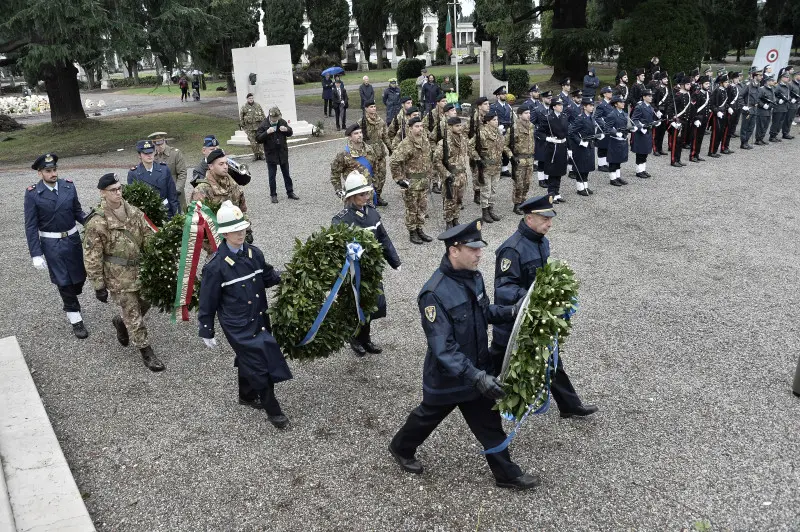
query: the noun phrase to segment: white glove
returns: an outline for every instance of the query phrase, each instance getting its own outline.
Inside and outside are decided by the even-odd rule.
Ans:
[[[47,269],[47,265],[46,260],[43,256],[39,255],[41,256],[36,256],[32,258],[32,262],[34,267],[38,270],[45,270]]]
[[[203,338],[203,340],[206,346],[207,347],[212,349],[217,347],[217,342],[215,338]]]
[[[749,106],[743,106],[742,109],[744,111],[748,111],[750,110]]]
[[[505,128],[505,126],[504,125],[500,125],[499,124],[498,129],[500,133],[500,134],[504,134]]]
[[[769,104],[765,104],[767,103],[763,104],[763,108],[765,109],[769,109]]]
[[[599,138],[599,140],[601,140],[605,138],[605,134],[601,134]]]
[[[572,154],[572,150],[567,150],[568,157],[572,157],[573,153]]]
[[[797,99],[796,98],[792,98],[791,101],[792,105],[793,104],[797,103]]]
[[[777,103],[779,104],[783,104],[784,102],[784,100],[782,99],[778,99]]]
[[[728,109],[728,113],[732,115],[733,113],[734,115],[734,109],[730,107]]]
[[[554,143],[556,142],[556,138],[551,136],[546,137],[546,142]]]
[[[617,132],[616,135],[617,138],[622,138],[623,136],[624,135],[620,132]]]
[[[632,131],[633,133],[634,131],[634,133],[638,131],[640,129],[637,127],[635,125]]]
[[[694,122],[694,126],[696,127],[700,127],[701,126],[701,122],[699,120],[695,120]]]
[[[660,119],[662,117],[662,113],[659,111],[658,111],[655,113],[657,117],[658,118]]]
[[[588,148],[589,144],[588,141],[582,141],[579,143],[581,147]]]
[[[719,111],[715,114],[717,114],[718,118],[722,118],[724,115],[722,111]]]

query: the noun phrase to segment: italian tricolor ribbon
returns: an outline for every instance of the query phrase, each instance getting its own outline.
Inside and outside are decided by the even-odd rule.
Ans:
[[[183,230],[182,243],[177,270],[176,294],[170,321],[175,322],[178,308],[180,308],[182,321],[189,321],[189,312],[188,308],[192,298],[199,261],[206,239],[209,243],[212,251],[216,251],[218,245],[222,239],[217,233],[217,223],[215,213],[208,207],[198,200],[191,203],[187,213]]]

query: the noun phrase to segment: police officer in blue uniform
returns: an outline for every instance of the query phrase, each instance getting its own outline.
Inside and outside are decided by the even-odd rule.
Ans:
[[[568,134],[572,145],[572,160],[576,174],[576,187],[578,195],[586,197],[594,193],[590,188],[588,182],[588,174],[595,170],[595,156],[594,145],[595,141],[591,138],[597,135],[600,130],[593,117],[594,107],[593,97],[582,97],[579,115],[570,123]]]
[[[535,280],[537,270],[547,263],[550,253],[549,241],[546,236],[552,224],[552,219],[556,214],[552,207],[552,200],[550,196],[541,196],[529,199],[520,206],[525,215],[520,221],[517,230],[496,250],[495,281],[495,302],[499,305],[513,305],[523,300],[529,289]],[[551,384],[551,391],[559,409],[561,417],[586,416],[598,411],[598,406],[582,404],[563,367],[562,356],[559,356],[558,365]],[[512,323],[494,325],[491,352],[495,373],[500,371],[513,326]]]
[[[154,163],[154,155],[155,147],[152,141],[148,140],[138,141],[137,148],[141,163],[130,169],[127,176],[127,183],[131,184],[136,181],[144,182],[157,191],[162,199],[169,218],[181,212],[175,184],[168,167],[165,163]]]
[[[260,249],[245,242],[246,229],[250,226],[239,208],[226,199],[217,213],[218,231],[224,238],[217,251],[204,266],[200,292],[198,317],[199,335],[210,349],[217,346],[214,329],[215,314],[227,339],[236,356],[234,365],[238,368],[239,382],[239,403],[267,411],[268,420],[277,428],[284,428],[289,422],[274,394],[274,384],[292,379],[292,374],[278,345],[271,333],[266,289],[280,283],[280,275],[265,259]]]
[[[504,135],[510,128],[514,120],[511,106],[506,102],[507,94],[506,86],[504,85],[494,91],[493,94],[497,99],[492,105],[490,111],[493,111],[498,117],[498,124],[500,132]],[[509,167],[510,161],[509,157],[504,152],[502,156],[501,177],[511,177],[511,172]]]
[[[545,152],[546,144],[545,137],[538,134],[539,131],[547,128],[547,124],[546,117],[549,112],[550,105],[552,100],[552,92],[548,90],[540,93],[541,101],[538,106],[531,109],[531,121],[534,126],[535,131],[534,140],[534,159],[536,162],[538,183],[541,188],[548,188],[547,178],[545,172],[545,164],[546,156]]]
[[[634,126],[633,136],[631,149],[636,158],[636,176],[640,178],[650,178],[651,176],[646,170],[647,159],[649,154],[653,151],[653,129],[656,124],[656,110],[652,107],[653,91],[647,88],[641,90],[641,94],[642,100],[637,103],[632,112],[631,117],[631,121]]]
[[[401,269],[401,261],[376,208],[370,205],[374,190],[367,177],[358,171],[352,171],[345,180],[345,208],[333,217],[331,225],[342,224],[352,225],[371,231],[383,248],[383,255],[385,259],[393,269],[397,270]],[[386,317],[387,313],[385,294],[381,293],[378,302],[378,310],[370,316],[366,323],[360,327],[359,331],[350,341],[351,348],[360,357],[367,353],[378,354],[382,352],[381,348],[371,341],[371,326],[373,320]]]
[[[613,89],[609,85],[600,90],[601,98],[594,111],[594,120],[602,129],[604,126],[605,118],[614,110],[610,102],[613,94]],[[598,172],[609,172],[607,156],[609,142],[609,138],[607,136],[596,141],[598,164]]]
[[[51,282],[56,285],[63,302],[63,308],[72,326],[74,335],[81,340],[89,336],[82,319],[78,297],[81,293],[86,277],[81,240],[76,223],[84,224],[87,215],[82,209],[74,184],[69,179],[59,179],[57,167],[58,156],[52,152],[38,156],[31,168],[37,170],[40,182],[27,187],[24,200],[24,213],[26,238],[33,265],[36,269],[49,271]]]
[[[487,328],[489,323],[513,322],[518,306],[499,306],[490,304],[478,266],[486,242],[482,240],[480,219],[448,229],[437,238],[445,242],[446,252],[439,267],[417,296],[422,325],[428,344],[424,365],[422,403],[412,411],[404,425],[389,444],[389,451],[401,467],[409,473],[422,474],[423,466],[415,457],[416,450],[442,421],[457,407],[475,436],[487,451],[506,440],[499,412],[493,409],[496,400],[505,395],[492,370],[492,362],[488,348]],[[533,488],[539,484],[538,476],[524,473],[512,460],[506,448],[501,452],[485,455],[498,487],[521,489]]]

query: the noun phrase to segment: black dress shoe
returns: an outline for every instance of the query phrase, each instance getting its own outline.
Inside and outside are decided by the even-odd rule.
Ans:
[[[599,172],[609,172],[609,169],[607,165],[602,165],[604,166],[599,166],[597,170]]]
[[[664,155],[664,156],[668,155],[668,153],[663,151],[658,152],[661,154],[659,155]]]
[[[295,200],[299,200],[300,198],[293,192],[289,192],[287,195],[288,199]]]
[[[698,157],[697,155],[695,163],[696,162],[704,162],[706,159],[703,158],[699,156]]]
[[[568,178],[571,179],[576,179],[577,177],[577,173],[574,171],[570,171],[568,174]]]
[[[289,423],[288,417],[283,414],[279,414],[281,415],[269,416],[267,417],[268,421],[274,426],[279,429],[285,428]]]
[[[732,133],[731,136],[731,138],[739,138],[739,135],[734,133]]]
[[[430,242],[434,239],[428,235],[421,229],[421,228],[417,230],[417,234],[422,241],[425,242]]]
[[[351,339],[349,342],[351,347],[358,357],[362,357],[366,355],[366,351],[363,345],[355,339]]]
[[[784,135],[783,134],[782,139],[791,140],[795,137],[791,135]]]
[[[616,180],[622,185],[627,185],[628,183],[627,181],[620,177],[619,176]]]
[[[750,150],[754,148],[750,145],[748,144],[744,144],[740,146],[740,149],[746,150]]]
[[[254,409],[263,409],[263,406],[258,398],[253,398],[255,399],[250,400],[240,397],[238,398],[238,404],[244,406],[248,406]]]
[[[757,145],[762,146],[760,145],[764,145],[768,144],[761,139],[757,139],[754,144]]]
[[[116,330],[117,339],[121,346],[129,346],[129,337],[127,329],[120,315],[118,315],[112,318],[112,323]]]
[[[622,186],[622,182],[621,184],[617,179],[613,179],[608,183],[613,186]]]
[[[724,149],[726,150],[722,150],[720,153],[728,155],[734,153],[733,151],[729,149]]]
[[[678,164],[683,167],[688,166],[686,163],[682,163],[681,161],[678,161]]]
[[[538,183],[539,187],[544,188],[548,188],[548,184],[547,180],[539,180]]]
[[[658,151],[655,151],[651,154],[654,156],[661,156],[662,154],[662,153]]]
[[[647,177],[645,178],[650,178],[653,176],[646,171],[642,173]]]
[[[589,195],[593,195],[594,194],[593,190],[592,190],[587,186],[585,189],[585,191],[587,191]]]
[[[683,165],[679,162],[678,161],[671,163],[671,165],[672,167],[681,168]]]
[[[647,174],[644,172],[637,172],[636,175],[636,177],[640,178],[645,179],[649,178],[649,174]]]
[[[718,153],[711,153],[707,155],[712,158],[719,158],[722,156]]]
[[[432,187],[432,192],[436,194],[441,194],[442,190],[441,191],[441,187],[438,183],[434,183]]]
[[[496,486],[503,488],[522,490],[532,489],[540,485],[540,479],[538,475],[523,473],[522,475],[514,479],[507,481],[496,480]]]
[[[779,140],[777,137],[771,137],[770,139],[769,137],[769,142],[777,143],[782,142],[780,138]]]
[[[271,203],[276,204],[278,203],[278,199],[277,196],[271,196]]]
[[[405,458],[399,455],[390,442],[388,446],[389,451],[401,468],[408,472],[416,474],[421,474],[423,471],[423,467],[421,463],[415,458]]]
[[[367,341],[362,343],[363,348],[369,353],[374,354],[378,354],[382,353],[382,348],[381,348],[370,341]]]
[[[576,193],[581,196],[589,197],[589,193],[585,190],[578,190]]]
[[[561,412],[559,417],[566,418],[570,418],[574,416],[583,417],[588,416],[599,411],[598,407],[594,405],[580,405],[576,410],[568,412]]]
[[[511,177],[512,175],[510,171],[508,170],[504,170],[506,171],[501,171],[501,177]]]
[[[79,321],[79,322],[72,324],[73,333],[76,337],[80,339],[86,339],[89,335],[88,331],[85,327],[83,321]]]
[[[690,157],[689,161],[692,162],[699,162],[699,160],[695,157]]]
[[[384,197],[378,196],[377,206],[383,206],[381,207],[387,206],[389,205],[387,201],[382,198]]]
[[[519,208],[520,204],[518,203],[516,203],[513,205],[512,212],[517,215],[522,215],[523,213],[523,211]]]

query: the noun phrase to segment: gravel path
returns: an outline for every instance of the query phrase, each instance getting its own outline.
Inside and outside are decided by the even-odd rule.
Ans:
[[[519,494],[496,488],[475,440],[458,414],[451,415],[417,453],[427,470],[421,477],[403,473],[386,452],[387,442],[421,398],[421,373],[425,345],[414,298],[439,262],[442,245],[410,245],[403,224],[399,189],[390,182],[383,219],[405,265],[400,273],[388,269],[385,281],[390,317],[376,322],[373,335],[385,353],[358,359],[346,349],[326,360],[291,364],[295,379],[276,388],[292,426],[281,433],[266,422],[263,414],[237,405],[233,354],[223,339],[217,351],[206,350],[196,333],[196,322],[171,324],[166,314],[148,314],[153,347],[168,367],[161,375],[148,372],[134,349],[117,346],[110,320],[116,309],[96,301],[89,286],[81,298],[90,337],[83,342],[73,338],[48,276],[31,268],[22,228],[22,195],[36,175],[23,169],[7,170],[0,184],[0,220],[7,229],[0,238],[6,251],[1,285],[6,310],[0,318],[0,336],[16,334],[88,508],[99,530],[681,530],[707,520],[715,530],[797,530],[800,526],[800,472],[798,468],[800,401],[789,393],[798,350],[798,189],[790,183],[800,154],[800,138],[676,170],[662,156],[649,163],[650,180],[635,179],[632,162],[623,169],[632,184],[622,189],[609,186],[605,178],[591,176],[596,194],[589,199],[575,195],[573,182],[565,179],[566,204],[559,206],[551,236],[553,257],[569,260],[581,282],[581,307],[563,354],[568,372],[585,401],[598,404],[602,412],[586,420],[561,420],[555,411],[528,420],[510,449],[524,469],[541,473],[544,482],[538,490]],[[300,201],[269,204],[265,166],[254,163],[254,181],[246,188],[257,243],[275,266],[288,261],[295,237],[303,239],[341,208],[328,183],[328,164],[341,145],[339,141],[292,148],[289,155]],[[112,154],[61,160],[60,175],[74,180],[87,210],[97,198],[96,180],[106,170],[122,171],[128,160]],[[481,267],[489,287],[493,279],[493,251],[514,229],[519,219],[510,213],[510,179],[500,183],[499,204],[504,219],[485,228],[488,249]],[[443,230],[439,196],[434,196],[428,233]],[[461,221],[477,217],[478,207],[469,202]]]

